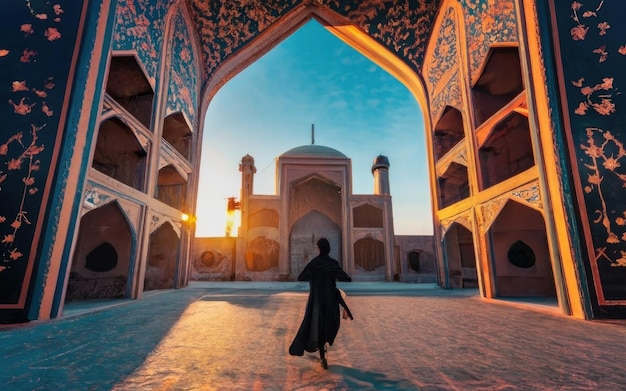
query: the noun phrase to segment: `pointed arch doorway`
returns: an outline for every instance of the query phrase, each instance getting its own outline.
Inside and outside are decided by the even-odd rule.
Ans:
[[[308,23],[314,23],[320,25],[340,41],[354,49],[369,61],[378,66],[398,81],[402,87],[412,86],[412,90],[407,88],[408,93],[414,101],[414,112],[420,112],[421,117],[419,123],[415,123],[414,133],[423,134],[422,124],[424,116],[424,92],[419,78],[412,69],[376,41],[361,30],[353,26],[342,17],[327,10],[315,7],[306,9],[295,15],[285,16],[270,33],[261,33],[257,39],[246,46],[229,58],[215,73],[209,81],[206,94],[205,103],[213,98],[223,85],[235,77],[242,68],[246,67],[274,48],[278,41],[286,38]],[[354,248],[356,238],[347,235],[342,237],[342,242],[339,247],[345,252]],[[418,143],[413,153],[413,157],[408,164],[415,163],[415,156],[421,156],[426,162],[427,151],[420,151]],[[336,258],[354,265],[353,256],[347,257],[339,254]],[[262,167],[272,165],[261,160],[258,171],[263,171]],[[289,240],[281,243],[281,247],[290,247],[293,242]],[[288,272],[290,280],[298,276],[293,270]],[[384,241],[393,243],[393,231],[384,234],[390,235],[392,239]],[[419,188],[424,189],[430,186],[420,183]],[[204,126],[205,133],[211,132],[211,128]],[[407,181],[414,181],[413,177],[403,177]],[[414,221],[431,221],[429,216],[428,220],[419,218]],[[380,126],[381,133],[385,133],[385,126]],[[367,167],[366,172],[369,177],[371,167]],[[341,233],[350,230],[344,226]],[[381,151],[377,151],[370,159],[375,157]],[[255,179],[255,185],[259,185],[259,180]],[[368,189],[360,193],[370,193]],[[310,232],[306,238],[310,242]],[[290,265],[295,270],[297,265]],[[205,197],[197,197],[203,201]],[[423,201],[429,197],[421,197]],[[264,137],[261,132],[258,137]],[[354,132],[360,131],[355,127]],[[420,167],[427,167],[425,163]],[[214,163],[211,167],[218,167]],[[427,173],[421,178],[426,178]],[[286,252],[290,257],[291,252]]]

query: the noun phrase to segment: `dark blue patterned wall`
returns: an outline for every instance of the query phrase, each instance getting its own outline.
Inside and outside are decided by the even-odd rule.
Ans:
[[[587,244],[592,255],[587,266],[591,274],[599,305],[626,304],[626,97],[622,94],[626,89],[626,24],[622,23],[624,19],[624,3],[620,1],[607,1],[595,0],[582,3],[574,1],[557,1],[555,7],[561,55],[562,81],[566,94],[566,115],[570,120],[570,146],[575,156],[574,164],[579,176],[576,180],[584,205],[582,223],[588,231]]]
[[[199,76],[201,70],[198,65],[197,58],[197,54],[194,50],[192,35],[189,30],[188,24],[181,9],[178,8],[172,20],[172,38],[170,54],[171,65],[168,91],[166,116],[174,112],[182,111],[196,128],[197,126],[197,119]]]
[[[3,98],[0,103],[0,201],[0,308],[23,308],[31,274],[35,267],[37,238],[47,233],[41,232],[42,220],[39,215],[45,207],[52,183],[56,156],[63,134],[64,104],[66,100],[66,86],[71,77],[71,67],[82,9],[72,1],[60,0],[53,2],[29,2],[21,0],[3,0],[0,5],[0,94]]]

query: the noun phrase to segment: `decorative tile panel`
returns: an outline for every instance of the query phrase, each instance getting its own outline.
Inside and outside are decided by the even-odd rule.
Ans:
[[[420,71],[427,42],[434,19],[440,4],[441,0],[421,0],[400,2],[393,0],[351,0],[347,1],[329,0],[316,0],[315,4],[332,10],[352,21],[355,25],[398,56],[414,70]],[[302,3],[313,3],[312,1],[278,0],[241,2],[194,0],[192,7],[194,17],[202,42],[204,73],[207,79],[222,64],[230,57],[284,15]]]
[[[166,13],[174,0],[117,0],[116,23],[114,27],[112,49],[120,51],[136,51],[153,85],[156,79],[163,45],[163,38]]]
[[[439,84],[442,80],[446,79],[445,74],[451,74],[458,66],[457,28],[457,16],[454,8],[448,8],[436,34],[432,37],[436,39],[427,71],[426,77],[429,88],[429,93],[434,94],[442,88]]]
[[[587,214],[581,218],[589,233],[587,239],[589,248],[593,248],[594,258],[588,260],[598,301],[601,305],[626,304],[626,100],[623,92],[626,88],[626,39],[626,26],[624,22],[624,6],[623,2],[594,0],[582,2],[574,1],[556,2],[555,8],[559,38],[567,112],[571,129],[565,130],[569,135],[579,176],[575,181],[583,196],[582,202]]]
[[[3,121],[0,136],[0,232],[0,308],[23,308],[31,278],[30,273],[37,268],[33,245],[41,233],[43,222],[39,220],[41,210],[47,203],[52,184],[49,180],[55,173],[57,155],[64,135],[64,119],[68,98],[66,89],[73,78],[72,59],[74,58],[82,11],[81,5],[65,0],[58,0],[54,2],[3,0],[0,4],[0,88],[3,98],[0,104],[0,117]],[[57,186],[62,187],[69,173],[61,172],[57,179]]]
[[[193,41],[192,34],[189,30],[188,22],[182,9],[178,7],[175,15],[172,19],[172,31],[170,55],[171,64],[169,82],[166,113],[166,116],[176,112],[184,112],[196,131],[197,126],[198,90],[199,84],[199,72],[201,72],[197,59],[197,55]]]
[[[446,83],[442,82],[442,89],[433,97],[431,105],[431,114],[433,122],[438,121],[440,117],[443,113],[446,106],[450,106],[455,108],[461,112],[464,112],[463,101],[458,69]]]
[[[463,226],[472,232],[473,216],[472,209],[469,209],[456,215],[445,219],[441,221],[441,231],[442,237],[444,237],[449,228],[455,223],[457,223]]]
[[[460,0],[464,11],[465,19],[465,25],[467,44],[467,51],[469,58],[469,73],[472,81],[476,81],[478,77],[491,45],[495,44],[517,42],[518,38],[516,12],[513,0]]]

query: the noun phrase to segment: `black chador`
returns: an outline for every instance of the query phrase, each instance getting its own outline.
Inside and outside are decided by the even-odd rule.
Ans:
[[[305,350],[309,352],[319,351],[322,365],[327,370],[327,364],[325,354],[325,343],[332,345],[339,329],[340,323],[340,315],[339,306],[343,306],[351,320],[352,316],[336,285],[336,281],[351,281],[351,277],[345,273],[337,261],[329,256],[330,246],[328,241],[323,238],[316,242],[321,254],[311,260],[298,277],[298,281],[309,281],[310,287],[310,293],[308,299],[304,318],[295,338],[289,349],[290,354],[296,356],[302,356]]]

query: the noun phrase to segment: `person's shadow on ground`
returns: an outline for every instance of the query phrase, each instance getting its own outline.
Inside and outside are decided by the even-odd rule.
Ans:
[[[329,370],[343,377],[343,383],[350,389],[357,389],[362,390],[366,389],[379,390],[401,390],[405,391],[414,390],[418,390],[420,389],[406,379],[398,380],[389,379],[385,374],[368,371],[365,371],[340,365],[329,365]]]

